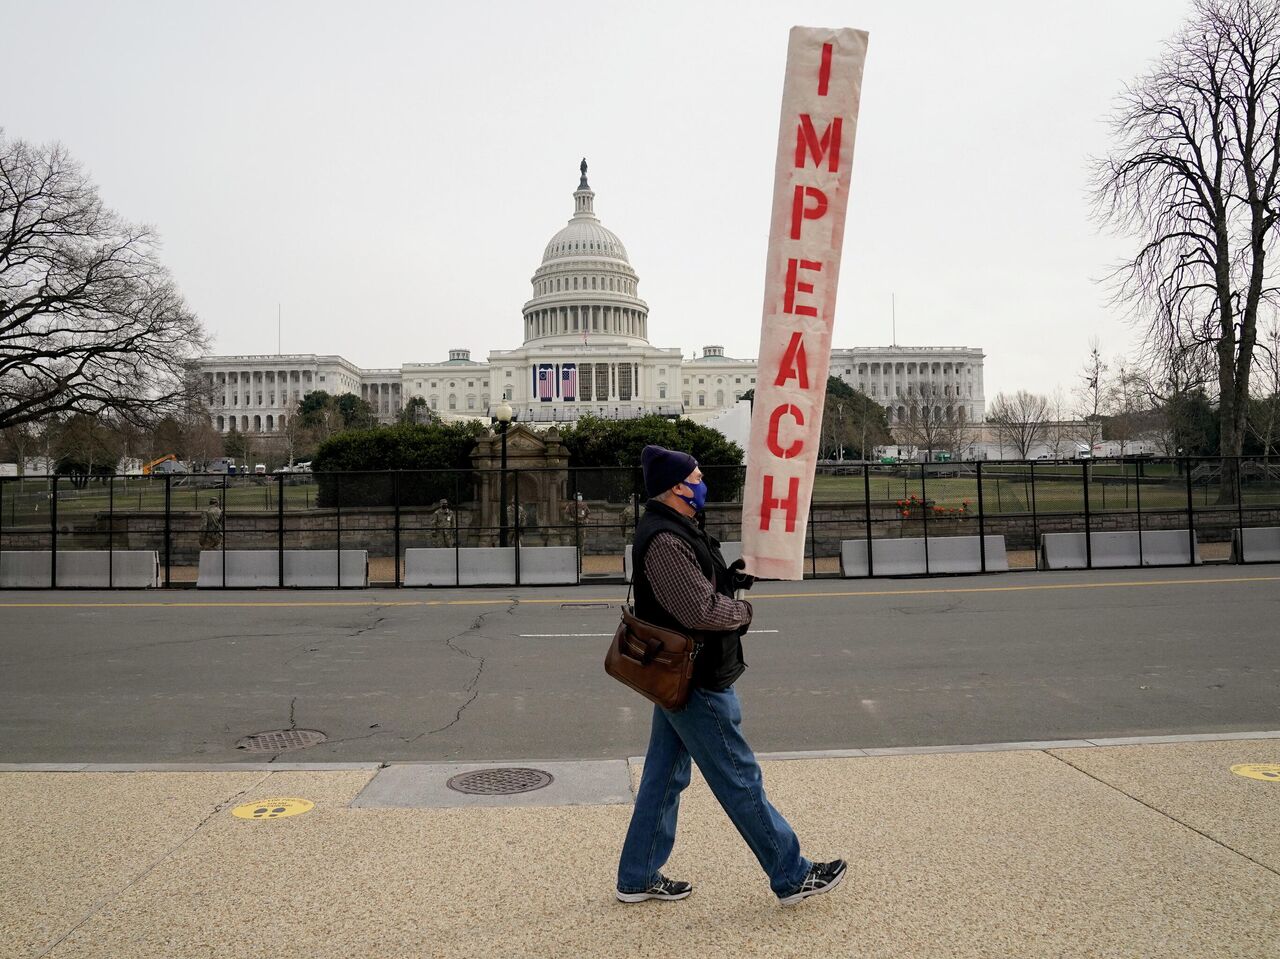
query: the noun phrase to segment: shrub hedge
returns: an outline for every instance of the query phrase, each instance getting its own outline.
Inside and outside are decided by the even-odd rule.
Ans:
[[[455,502],[473,497],[474,482],[469,455],[486,428],[478,422],[454,423],[408,424],[345,432],[322,443],[311,463],[318,487],[317,504],[322,507],[360,505],[393,505],[397,486],[400,505],[427,506],[444,499]],[[383,471],[406,471],[393,479]]]

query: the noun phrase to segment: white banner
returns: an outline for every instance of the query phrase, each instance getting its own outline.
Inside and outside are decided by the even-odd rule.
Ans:
[[[747,572],[760,577],[794,581],[803,578],[806,527],[818,454],[857,119],[868,34],[860,30],[794,27],[790,34],[782,103],[761,337],[742,518],[743,551]]]

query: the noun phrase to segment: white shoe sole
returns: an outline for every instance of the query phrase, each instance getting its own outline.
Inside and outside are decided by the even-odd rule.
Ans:
[[[692,889],[674,895],[656,894],[647,892],[631,893],[616,892],[617,899],[621,902],[628,903],[637,903],[649,900],[674,901],[686,898],[691,894]]]
[[[805,891],[780,899],[780,905],[787,906],[796,904],[809,897],[826,893],[832,891],[841,883],[847,872],[847,866],[846,869],[841,871],[833,880],[826,885],[815,889]]]

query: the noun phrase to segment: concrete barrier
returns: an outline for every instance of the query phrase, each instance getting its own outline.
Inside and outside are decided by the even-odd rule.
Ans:
[[[415,548],[405,550],[404,585],[412,587],[433,586],[483,585],[502,586],[516,584],[516,547],[467,547],[457,550],[446,548]],[[578,582],[578,548],[571,547],[519,547],[520,585],[574,584]]]
[[[986,572],[1003,572],[1009,569],[1004,535],[987,535],[981,545],[979,536],[943,537],[929,538],[926,545],[926,538],[872,539],[873,572],[875,577],[886,576],[970,573],[982,572],[984,548]],[[869,575],[867,556],[867,539],[841,541],[841,574],[846,578],[865,577]]]
[[[1199,564],[1201,560],[1197,541],[1193,547],[1188,530],[1109,531],[1089,533],[1088,554],[1086,550],[1085,532],[1042,534],[1041,545],[1042,569],[1085,569],[1091,559],[1092,568],[1113,568]]]
[[[1201,561],[1197,538],[1187,530],[1160,530],[1141,532],[1143,566],[1199,565]]]
[[[403,585],[407,587],[457,586],[457,566],[458,558],[453,548],[411,548],[405,550]]]
[[[986,572],[1007,572],[1009,568],[1004,535],[986,535],[980,547],[979,536],[946,537],[930,538],[928,542],[928,573],[933,574],[967,573],[982,572],[984,553]]]
[[[223,586],[239,588],[284,587],[366,587],[368,583],[368,550],[342,549],[340,560],[337,549],[285,549],[283,559],[283,585],[280,580],[280,556],[277,550],[262,550],[203,550],[200,554],[197,584],[198,588],[219,588]],[[225,582],[223,574],[224,557],[226,569]],[[339,562],[341,566],[341,577],[339,581]]]
[[[1233,530],[1231,559],[1232,563],[1272,562],[1280,562],[1280,527],[1258,527]]]
[[[728,566],[742,557],[743,548],[741,541],[728,541],[720,543],[721,554]],[[629,543],[624,549],[624,575],[626,583],[632,582],[633,569],[632,554],[632,547]]]
[[[515,570],[515,547],[464,547],[456,550],[449,548],[415,548],[405,550],[405,568],[403,581],[405,586],[514,585],[516,581]]]
[[[516,581],[515,568],[515,547],[468,547],[459,549],[459,574],[458,585],[514,585]]]
[[[57,588],[154,588],[159,586],[159,560],[157,551],[139,550],[59,550],[57,560]],[[6,551],[0,552],[0,588],[51,588],[52,552],[44,550],[30,551]]]
[[[924,538],[906,538],[902,539],[872,539],[872,554],[874,561],[874,575],[879,576],[918,575],[926,573]],[[841,542],[841,574],[844,578],[863,577],[870,575],[869,565],[867,559],[867,539],[846,540]]]
[[[1052,570],[1086,568],[1085,533],[1042,533],[1040,546],[1041,560],[1041,568]]]
[[[578,549],[572,546],[559,547],[520,547],[519,560],[519,579],[521,585],[572,585],[578,583]]]

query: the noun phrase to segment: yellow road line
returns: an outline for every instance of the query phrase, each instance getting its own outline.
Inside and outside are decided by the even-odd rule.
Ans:
[[[881,590],[820,591],[753,595],[752,602],[786,599],[812,599],[1007,592],[1120,588],[1171,587],[1194,585],[1280,582],[1280,576],[1258,576],[1190,579],[1040,584],[1000,586],[940,587]],[[479,599],[429,600],[353,600],[347,601],[325,600],[234,601],[106,602],[0,603],[1,608],[237,608],[360,607],[412,607],[508,605],[514,601],[510,596]],[[623,602],[623,597],[519,598],[519,605],[548,605]]]
[[[1041,584],[1010,586],[966,587],[947,587],[893,590],[766,594],[752,597],[752,602],[765,599],[785,599],[829,596],[835,597],[909,595],[932,594],[1006,592],[1134,587],[1145,587],[1268,582],[1280,582],[1280,576],[1244,577],[1085,583]]]

